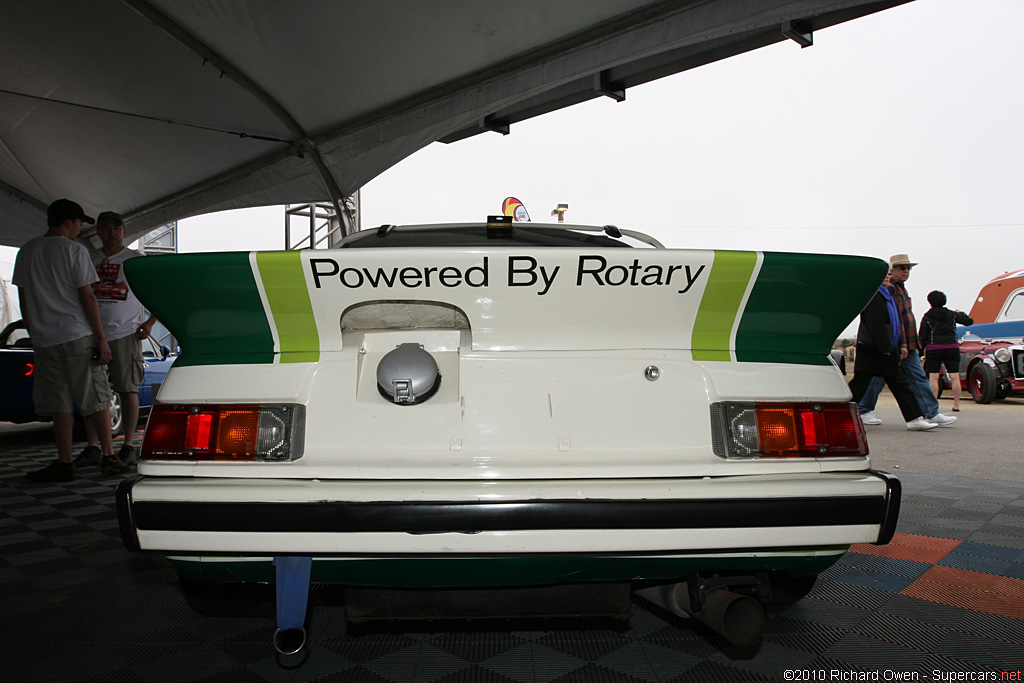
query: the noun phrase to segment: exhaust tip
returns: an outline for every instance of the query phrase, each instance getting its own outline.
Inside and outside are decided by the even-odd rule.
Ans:
[[[754,598],[723,590],[716,590],[708,594],[704,601],[703,609],[695,615],[700,621],[727,639],[731,644],[739,646],[756,646],[762,638],[766,621],[765,611],[761,603]]]

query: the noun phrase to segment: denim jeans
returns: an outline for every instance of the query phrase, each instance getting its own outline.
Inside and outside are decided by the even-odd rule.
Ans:
[[[939,413],[939,403],[932,390],[930,383],[926,374],[918,351],[914,350],[909,352],[906,358],[901,361],[902,366],[908,377],[911,388],[921,408],[926,419],[930,419]]]
[[[876,408],[878,396],[885,385],[885,379],[881,376],[873,376],[866,392],[859,402],[858,407],[861,414],[868,412],[873,412]]]
[[[908,378],[911,389],[926,419],[934,417],[939,411],[938,401],[934,395],[920,359],[919,351],[909,351],[906,358],[901,361],[901,365]],[[877,376],[872,378],[870,385],[858,405],[860,413],[871,412],[876,408],[878,396],[885,384],[884,378]]]

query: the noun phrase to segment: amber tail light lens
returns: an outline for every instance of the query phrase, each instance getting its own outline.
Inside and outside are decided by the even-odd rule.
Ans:
[[[713,448],[716,455],[726,458],[807,458],[864,456],[868,454],[867,442],[856,404],[847,402],[835,403],[723,402],[711,405]]]
[[[280,405],[159,405],[154,407],[148,420],[141,450],[142,460],[171,460],[243,462],[248,461],[290,461],[301,457],[304,445],[305,407],[301,405],[284,404]]]

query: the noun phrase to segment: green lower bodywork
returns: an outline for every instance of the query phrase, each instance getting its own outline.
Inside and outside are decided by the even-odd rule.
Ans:
[[[679,580],[695,572],[783,570],[797,576],[816,575],[838,561],[848,546],[794,550],[765,550],[762,556],[725,557],[705,554],[660,556],[606,555],[433,557],[314,558],[311,578],[313,582],[377,588],[478,588],[539,586],[566,583]],[[189,558],[176,556],[169,558],[173,566],[186,578],[205,583],[228,583],[275,582],[275,570],[271,560],[208,556]]]

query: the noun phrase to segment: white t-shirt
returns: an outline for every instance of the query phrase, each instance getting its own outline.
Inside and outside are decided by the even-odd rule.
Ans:
[[[96,271],[84,246],[63,236],[40,236],[30,240],[18,250],[12,281],[23,292],[27,310],[22,313],[30,320],[33,345],[40,347],[54,346],[94,334],[78,296],[78,288],[97,281]]]
[[[98,301],[104,329],[109,342],[135,333],[139,325],[143,311],[142,305],[131,290],[125,278],[123,264],[130,259],[142,256],[140,252],[128,248],[124,248],[112,256],[107,256],[100,250],[91,252],[92,261],[95,265],[95,274],[100,281],[92,286]]]

